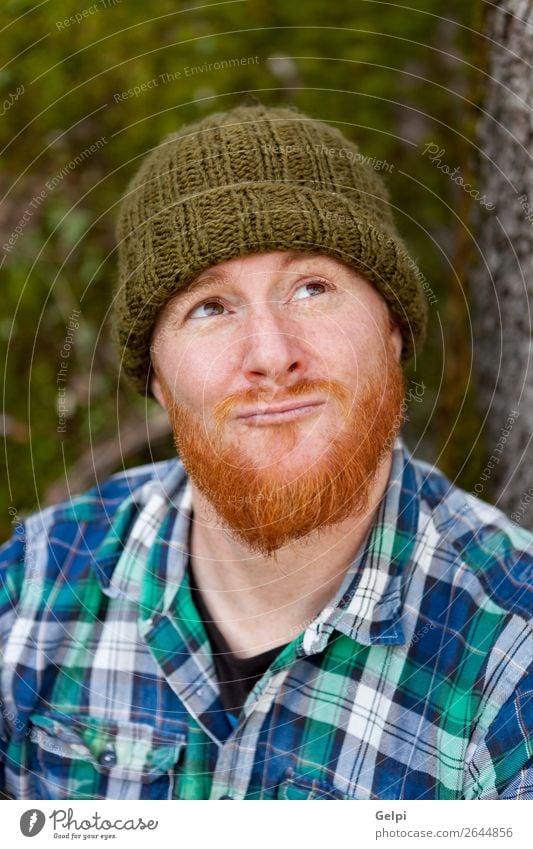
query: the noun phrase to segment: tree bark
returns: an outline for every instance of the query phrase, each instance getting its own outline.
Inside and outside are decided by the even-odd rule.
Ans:
[[[480,203],[474,203],[474,233],[478,236],[479,262],[471,275],[471,300],[476,382],[483,415],[486,419],[484,434],[488,462],[475,490],[481,497],[494,502],[522,527],[533,528],[533,366],[531,361],[533,268],[533,0],[501,0],[485,4],[485,34],[489,53],[484,110],[479,121],[477,142],[480,148],[479,193],[496,206],[491,212]]]

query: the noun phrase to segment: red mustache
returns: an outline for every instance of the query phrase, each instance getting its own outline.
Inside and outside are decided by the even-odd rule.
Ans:
[[[221,427],[231,415],[236,406],[247,405],[253,406],[258,403],[289,402],[302,396],[320,393],[334,397],[344,406],[345,412],[349,412],[350,406],[350,393],[339,381],[301,379],[294,387],[285,387],[275,394],[268,390],[251,388],[241,393],[230,395],[216,405],[213,412],[213,418],[217,427]]]

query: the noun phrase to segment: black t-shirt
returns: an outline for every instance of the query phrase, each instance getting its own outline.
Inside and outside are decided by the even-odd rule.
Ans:
[[[193,601],[201,617],[211,645],[220,690],[221,700],[226,711],[235,715],[240,712],[248,695],[255,684],[262,676],[277,656],[287,644],[281,645],[260,654],[248,658],[240,659],[233,655],[229,646],[221,632],[213,621],[207,608],[204,603],[202,595],[195,582],[193,572],[189,565],[190,587]]]

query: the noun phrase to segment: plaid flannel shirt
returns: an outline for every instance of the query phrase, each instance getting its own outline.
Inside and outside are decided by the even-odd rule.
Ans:
[[[412,457],[398,438],[389,482],[374,522],[334,597],[311,623],[284,648],[252,690],[235,724],[221,704],[209,641],[188,589],[188,543],[192,509],[190,483],[179,459],[122,472],[82,496],[30,516],[0,551],[1,787],[16,799],[533,799],[533,699],[531,611],[532,607],[533,535],[513,525],[500,511],[455,487],[436,469]]]

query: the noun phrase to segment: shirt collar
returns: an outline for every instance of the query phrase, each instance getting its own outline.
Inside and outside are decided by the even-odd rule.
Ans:
[[[418,527],[418,485],[412,458],[401,438],[397,437],[393,449],[391,469],[387,486],[370,529],[345,575],[340,588],[304,632],[301,647],[303,654],[313,654],[322,651],[334,630],[364,644],[398,645],[405,642],[401,623],[402,601],[401,591],[403,574],[412,558]],[[111,597],[124,596],[139,601],[143,584],[150,580],[150,592],[143,591],[143,619],[152,615],[154,611],[165,612],[172,603],[188,563],[192,502],[191,484],[181,462],[177,459],[164,465],[164,473],[151,479],[134,491],[121,505],[106,536],[95,555],[96,574],[104,592]]]

